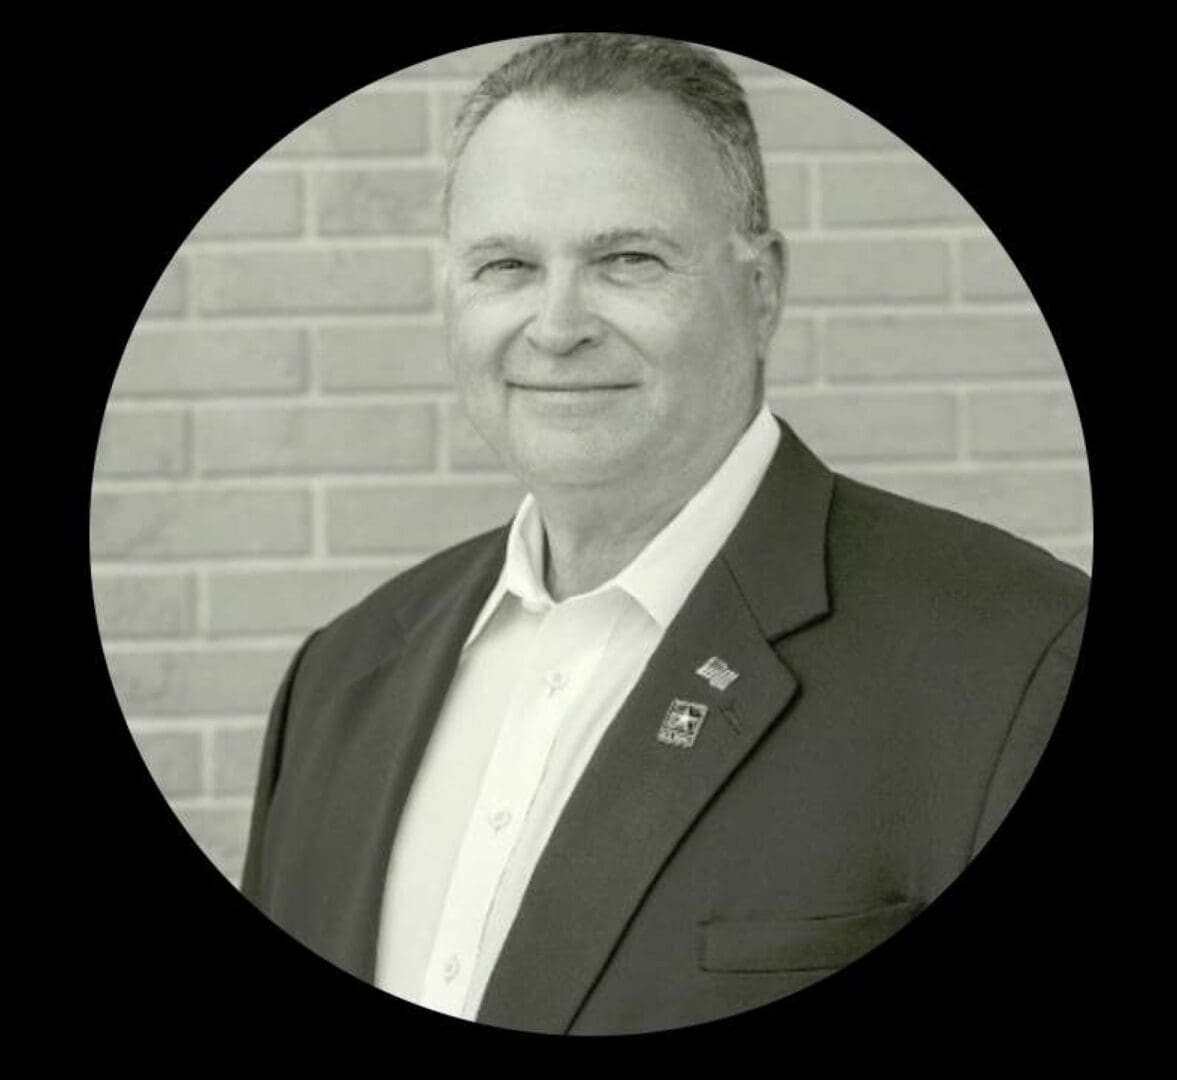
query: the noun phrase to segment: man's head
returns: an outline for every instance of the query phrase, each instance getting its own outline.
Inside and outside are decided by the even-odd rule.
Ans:
[[[610,35],[571,35],[527,49],[486,78],[460,113],[447,186],[448,266],[445,298],[451,358],[468,413],[481,432],[528,485],[681,485],[690,493],[702,483],[742,433],[761,401],[763,358],[780,313],[784,241],[768,228],[760,152],[739,84],[715,56],[692,45]]]
[[[581,33],[548,39],[518,52],[484,78],[463,103],[457,115],[450,143],[443,202],[447,224],[455,169],[472,135],[495,107],[510,97],[551,95],[569,100],[644,92],[668,93],[711,139],[727,182],[725,192],[736,228],[747,238],[757,237],[769,228],[769,212],[763,166],[757,134],[741,85],[727,66],[712,51],[680,41],[629,35]]]

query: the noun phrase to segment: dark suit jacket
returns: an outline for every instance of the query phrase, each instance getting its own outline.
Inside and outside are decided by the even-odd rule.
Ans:
[[[1048,554],[993,528],[885,493],[831,473],[786,427],[778,452],[750,507],[692,593],[601,742],[539,861],[482,1002],[480,1022],[545,1032],[614,1033],[675,1027],[716,1018],[782,997],[850,962],[893,933],[957,876],[999,824],[1035,766],[1063,703],[1082,632],[1088,579]],[[379,913],[390,847],[409,788],[470,627],[501,569],[507,532],[502,528],[452,548],[394,579],[307,640],[280,686],[265,739],[242,888],[277,924],[320,955],[364,980],[373,980]],[[705,703],[710,709],[692,749],[664,745],[655,736],[673,698]],[[695,673],[710,656],[721,656],[740,677],[721,693]]]

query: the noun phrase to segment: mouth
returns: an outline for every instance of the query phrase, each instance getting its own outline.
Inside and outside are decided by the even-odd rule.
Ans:
[[[507,386],[512,389],[544,393],[590,393],[625,390],[634,388],[637,384],[633,383],[604,383],[606,382],[569,384],[563,383],[540,383],[513,381],[508,381]]]

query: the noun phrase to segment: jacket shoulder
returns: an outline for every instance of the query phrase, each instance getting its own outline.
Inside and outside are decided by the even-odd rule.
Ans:
[[[833,581],[840,577],[887,599],[897,610],[932,611],[968,623],[975,620],[1033,631],[1037,625],[1058,627],[1069,621],[1085,605],[1090,582],[1087,575],[1038,546],[997,527],[945,509],[924,504],[836,474],[829,533]]]
[[[332,682],[347,681],[380,661],[426,608],[437,603],[439,593],[451,588],[473,569],[493,559],[505,541],[507,527],[498,527],[437,553],[383,583],[355,604],[314,632],[301,667],[312,679],[315,671],[330,672]]]

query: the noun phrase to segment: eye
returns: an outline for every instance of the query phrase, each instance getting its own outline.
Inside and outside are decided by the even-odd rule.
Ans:
[[[600,260],[603,269],[610,277],[627,282],[635,281],[644,282],[660,275],[665,269],[665,263],[657,256],[649,252],[637,251],[621,251],[604,255]]]
[[[518,258],[501,258],[493,260],[478,267],[474,275],[476,279],[484,277],[512,277],[528,268],[528,264]]]
[[[633,251],[626,251],[606,255],[603,260],[607,264],[624,267],[636,267],[654,264],[661,264],[661,260],[656,256],[647,252]]]

